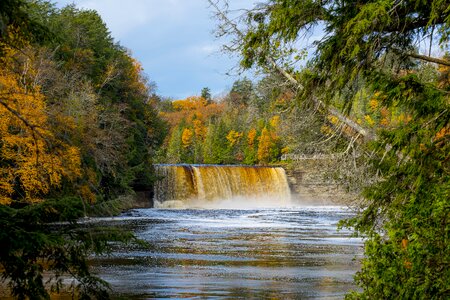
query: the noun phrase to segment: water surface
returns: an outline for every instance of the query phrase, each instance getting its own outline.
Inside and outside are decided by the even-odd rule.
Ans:
[[[348,231],[336,232],[336,223],[343,218],[350,217],[351,213],[341,207],[296,207],[290,208],[247,209],[143,209],[133,210],[117,218],[101,219],[111,225],[118,225],[132,230],[142,239],[148,242],[149,246],[121,249],[116,249],[112,257],[98,258],[93,262],[95,271],[112,285],[116,297],[143,299],[170,298],[219,299],[303,299],[308,298],[341,299],[348,290],[353,288],[352,277],[358,268],[357,260],[362,256],[362,241],[351,237]]]

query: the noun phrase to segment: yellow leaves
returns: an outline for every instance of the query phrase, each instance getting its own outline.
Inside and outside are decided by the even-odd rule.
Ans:
[[[334,132],[333,131],[328,125],[323,125],[320,130],[321,130],[322,133],[326,135],[330,135]]]
[[[193,108],[192,103],[186,100],[176,100],[172,102],[172,104],[173,108],[178,111],[181,110],[189,110]]]
[[[4,167],[0,168],[0,178],[3,180],[0,180],[0,204],[2,204],[6,205],[10,203],[11,203],[11,198],[7,195],[11,195],[14,191],[14,186],[10,183],[13,182],[14,178],[14,171],[12,167]]]
[[[207,132],[207,127],[203,125],[203,123],[201,120],[197,119],[195,120],[193,120],[194,130],[195,135],[201,140],[204,140],[205,137]]]
[[[384,127],[386,127],[390,124],[388,119],[386,118],[382,118],[380,122],[380,125]]]
[[[232,130],[227,134],[226,138],[229,142],[229,143],[232,148],[239,140],[243,135],[243,133],[240,133],[233,130]]]
[[[276,147],[275,141],[276,142],[278,138],[274,132],[270,132],[266,127],[264,127],[259,138],[259,141],[257,155],[259,161],[263,163],[267,163],[271,161],[273,158],[274,151]]]
[[[330,123],[334,125],[337,125],[339,122],[339,118],[335,116],[331,115],[328,115],[327,118]]]
[[[0,204],[3,205],[9,205],[12,201],[12,199],[10,197],[2,195],[0,195]]]
[[[182,133],[182,144],[184,148],[185,148],[189,147],[192,143],[193,132],[192,130],[188,128],[184,128],[183,132]]]
[[[129,57],[129,58],[132,62],[134,68],[134,72],[138,74],[142,73],[144,70],[141,63],[137,60],[134,58],[130,56]]]
[[[272,104],[271,102],[271,106],[270,110],[277,111],[275,110],[285,109],[289,106],[293,99],[295,95],[291,92],[290,91],[282,93]]]
[[[247,137],[247,142],[250,147],[253,147],[254,145],[255,140],[257,133],[256,129],[253,128],[249,130]]]
[[[2,96],[0,104],[0,157],[2,161],[0,172],[2,180],[0,186],[0,202],[7,205],[14,199],[22,199],[29,202],[38,201],[53,188],[59,187],[64,177],[70,180],[76,179],[80,174],[80,155],[77,147],[71,147],[55,138],[54,134],[49,129],[44,98],[37,87],[33,89],[22,84],[22,74],[16,71],[13,72],[8,64],[4,64],[0,72],[0,92]],[[7,57],[2,60],[7,62],[11,57]]]
[[[11,25],[6,28],[2,28],[2,31],[4,30],[7,32],[2,32],[2,36],[0,40],[0,48],[3,52],[5,58],[11,58],[18,51],[17,49],[24,47],[29,44],[29,40],[20,33],[20,29]]]
[[[265,128],[261,131],[261,135],[259,139],[259,142],[257,154],[258,160],[262,162],[268,162],[268,160],[270,156],[270,148],[272,143],[271,140],[269,131]]]
[[[439,74],[440,73],[438,85],[439,88],[446,89],[450,84],[450,67],[445,65],[439,65],[438,70]],[[446,60],[450,59],[449,58],[448,55],[445,55],[443,58]]]
[[[370,115],[365,115],[364,118],[368,125],[372,126],[376,123],[375,122]]]
[[[95,193],[93,193],[87,184],[82,184],[84,185],[79,186],[78,191],[81,197],[87,202],[92,204],[96,202],[96,197]]]
[[[369,106],[372,111],[376,111],[379,105],[378,101],[375,99],[371,99],[369,103]]]
[[[82,183],[84,184],[79,185],[77,189],[79,194],[81,198],[88,202],[92,204],[96,202],[96,196],[95,192],[92,191],[91,187],[99,185],[98,184],[98,180],[96,172],[91,168],[87,168],[83,170],[83,177],[86,181]]]
[[[81,176],[81,171],[80,167],[81,163],[81,156],[80,151],[78,147],[70,146],[66,146],[63,163],[62,165],[63,167],[61,170],[62,175],[66,177],[71,180],[75,180],[77,178]]]
[[[270,121],[270,125],[271,127],[276,129],[277,128],[278,128],[280,121],[280,116],[278,115],[276,115],[272,117]]]

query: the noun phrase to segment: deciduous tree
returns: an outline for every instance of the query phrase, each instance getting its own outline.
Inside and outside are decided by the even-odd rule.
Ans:
[[[450,22],[448,1],[437,0],[429,1],[359,1],[271,0],[246,11],[239,23],[233,22],[215,1],[209,1],[216,10],[218,18],[222,21],[219,34],[233,33],[234,37],[226,49],[241,53],[241,67],[248,68],[255,66],[281,74],[293,87],[302,103],[310,103],[325,115],[335,115],[353,137],[363,136],[366,141],[373,141],[368,147],[371,153],[372,171],[382,175],[381,179],[366,189],[360,214],[347,224],[354,226],[356,232],[367,237],[362,269],[355,278],[363,290],[349,295],[350,298],[425,298],[444,299],[449,297],[449,275],[448,266],[449,228],[448,217],[450,210],[448,203],[450,186],[449,167],[450,140],[447,135],[442,136],[450,122],[448,86],[444,81],[429,80],[417,71],[429,64],[438,65],[443,71],[450,63],[446,57],[432,56],[430,50],[448,46]],[[361,126],[345,114],[351,113],[356,93],[361,92],[361,80],[371,93],[382,93],[384,97],[375,107],[385,109],[384,114],[397,110],[403,111],[411,119],[407,124],[400,122],[394,126],[376,126],[376,120],[368,113],[367,122],[374,124],[376,133]],[[314,42],[315,50],[305,69],[299,70],[296,58],[308,45],[305,38],[315,30],[323,30],[323,36]],[[380,121],[389,121],[380,113]],[[418,47],[425,42],[427,47]]]

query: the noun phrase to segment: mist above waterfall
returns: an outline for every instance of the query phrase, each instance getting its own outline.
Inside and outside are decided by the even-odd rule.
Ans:
[[[280,167],[228,166],[211,165],[156,165],[157,175],[161,177],[155,186],[155,207],[174,208],[234,208],[277,207],[286,207],[291,206],[291,197],[286,175],[284,169]]]

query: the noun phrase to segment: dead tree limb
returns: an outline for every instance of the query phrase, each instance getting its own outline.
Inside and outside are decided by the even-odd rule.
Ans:
[[[372,132],[362,127],[335,108],[326,104],[315,96],[313,96],[312,99],[315,104],[322,109],[327,113],[336,117],[344,124],[357,134],[355,135],[361,136],[365,139],[370,140],[376,140],[376,135]],[[264,53],[264,57],[268,64],[267,66],[270,70],[275,71],[280,74],[288,80],[296,89],[300,91],[304,89],[304,86],[287,71],[277,64],[277,62],[270,56]],[[221,20],[231,27],[234,32],[240,40],[244,40],[245,34],[238,28],[237,24],[230,20],[226,14],[219,7],[216,2],[212,0],[208,0],[210,6],[214,8],[217,14]]]

